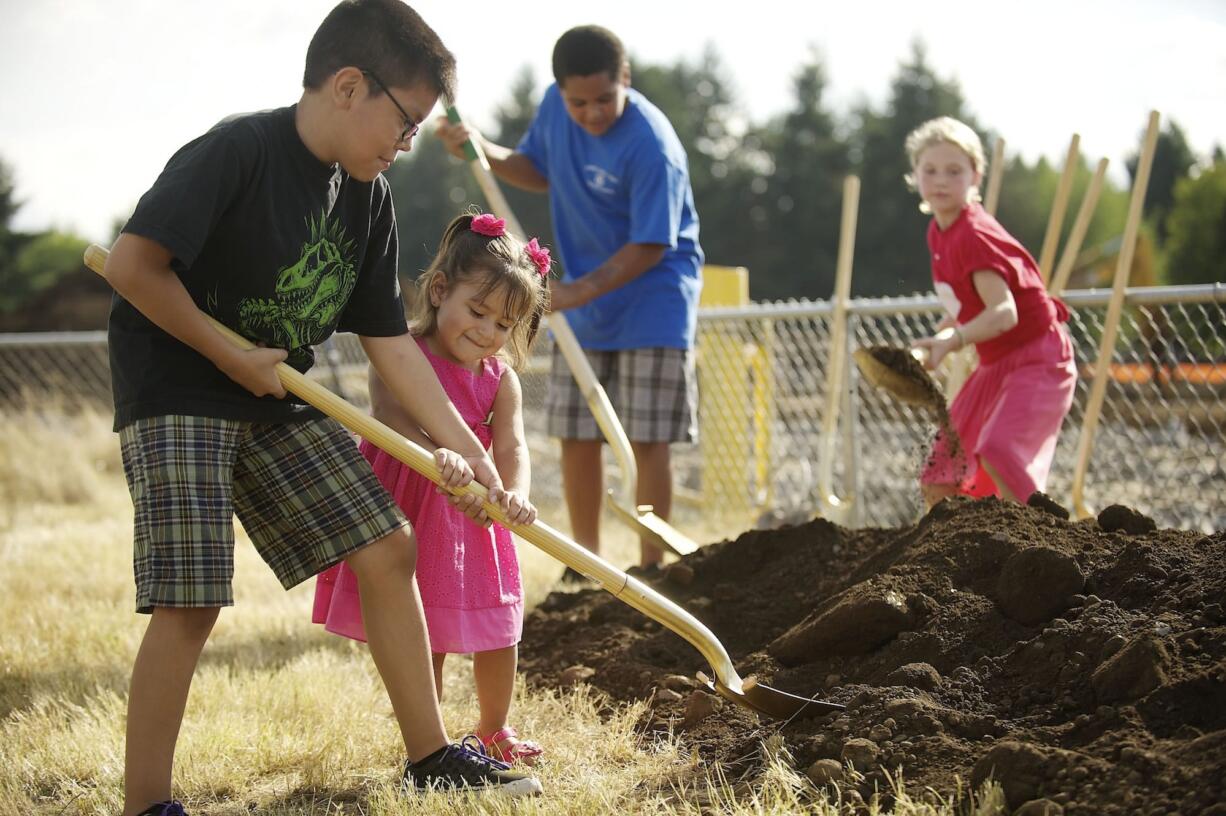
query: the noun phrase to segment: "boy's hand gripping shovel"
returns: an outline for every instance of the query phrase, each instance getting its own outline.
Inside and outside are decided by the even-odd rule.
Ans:
[[[710,688],[735,703],[776,719],[789,719],[803,712],[819,714],[844,708],[839,704],[797,696],[739,677],[725,649],[708,628],[690,614],[643,583],[621,571],[538,520],[529,526],[510,526],[512,531],[558,560],[594,580],[620,600],[650,617],[684,638],[702,654],[714,671],[715,681],[704,680]],[[437,484],[441,484],[440,474],[431,454],[286,364],[281,362],[276,368],[279,379],[285,388]],[[473,482],[453,493],[478,495],[491,518],[506,526],[506,517],[499,505],[489,502],[486,487]],[[89,245],[84,256],[87,267],[103,276],[108,251],[96,245]],[[251,348],[255,345],[210,317],[213,327],[239,348]]]
[[[553,311],[548,317],[548,325],[602,433],[617,459],[621,472],[622,501],[618,501],[611,489],[606,493],[606,504],[618,518],[644,537],[678,555],[687,555],[695,551],[698,545],[652,511],[651,505],[636,505],[637,468],[628,437],[619,421],[608,397],[562,313]],[[523,240],[527,237],[514,215],[491,170],[487,159],[479,144],[470,138],[464,145],[465,155],[490,208],[507,222],[509,228]],[[455,106],[448,104],[446,110],[450,121],[459,125],[461,119]]]

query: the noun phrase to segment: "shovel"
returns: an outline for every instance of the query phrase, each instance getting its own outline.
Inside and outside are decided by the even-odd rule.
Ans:
[[[606,493],[606,506],[622,521],[644,538],[680,556],[688,555],[696,550],[699,545],[653,512],[652,505],[636,505],[637,468],[628,438],[605,392],[565,318],[559,311],[548,316],[548,325],[600,429],[619,463],[623,498],[619,502],[611,489]],[[491,209],[508,223],[510,230],[524,239],[526,235],[516,219],[491,170],[486,156],[478,143],[470,139],[464,144],[464,151],[471,169]],[[459,125],[461,119],[456,108],[448,103],[446,110],[450,121]]]
[[[706,658],[716,676],[713,681],[699,675],[708,688],[735,703],[773,718],[788,720],[805,711],[816,715],[845,708],[839,704],[793,695],[756,682],[753,677],[741,679],[722,645],[705,625],[674,603],[538,520],[529,526],[508,526],[514,533],[601,585],[606,591],[684,638]],[[286,364],[281,362],[276,369],[282,386],[352,431],[357,433],[425,477],[441,486],[441,476],[431,454]],[[478,495],[490,517],[508,527],[501,506],[489,502],[486,488],[474,482],[451,492]],[[86,266],[103,276],[108,251],[96,245],[89,245],[84,256]],[[210,317],[212,325],[234,345],[246,349],[255,345]]]
[[[888,392],[896,399],[906,404],[935,410],[939,413],[945,410],[945,398],[940,388],[922,364],[926,354],[921,350],[879,345],[859,348],[853,354],[858,368],[869,383]]]

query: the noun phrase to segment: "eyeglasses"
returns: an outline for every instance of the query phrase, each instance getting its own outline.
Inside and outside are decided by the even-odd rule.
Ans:
[[[420,131],[420,125],[405,110],[395,98],[387,86],[371,71],[363,69],[362,74],[372,80],[392,102],[405,119],[405,126],[398,139],[396,144],[406,144]]]

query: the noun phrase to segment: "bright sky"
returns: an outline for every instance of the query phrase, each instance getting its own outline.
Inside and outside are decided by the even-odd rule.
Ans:
[[[812,46],[825,59],[829,103],[840,116],[860,101],[880,105],[912,39],[921,38],[940,77],[956,78],[979,121],[1004,135],[1009,153],[1062,163],[1072,132],[1080,132],[1082,153],[1112,160],[1112,179],[1122,182],[1124,156],[1136,148],[1149,110],[1156,109],[1180,124],[1197,154],[1208,155],[1214,144],[1226,144],[1226,4],[1218,0],[1053,0],[922,3],[915,0],[694,2],[647,0],[590,3],[532,2],[508,3],[419,0],[414,5],[458,56],[461,110],[478,125],[487,124],[521,66],[531,65],[542,88],[550,76],[549,55],[555,37],[572,25],[597,22],[617,32],[637,58],[657,64],[696,58],[708,43],[721,53],[740,103],[755,122],[784,110],[790,101],[792,76]],[[298,99],[305,46],[334,0],[4,0],[0,28],[0,74],[7,79],[0,112],[0,157],[15,171],[19,229],[69,228],[95,241],[108,238],[112,220],[129,211],[175,149],[229,113],[288,105]]]

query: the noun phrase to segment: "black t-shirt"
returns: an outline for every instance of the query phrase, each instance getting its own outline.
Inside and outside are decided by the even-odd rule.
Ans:
[[[312,348],[337,330],[369,336],[394,336],[408,332],[396,273],[397,241],[391,193],[383,175],[371,183],[354,180],[337,165],[323,164],[309,152],[294,128],[294,107],[230,117],[176,152],[122,231],[157,241],[173,254],[172,267],[200,309],[254,342],[289,350],[288,363],[303,373],[315,362]],[[222,373],[210,360],[160,329],[116,293],[108,326],[116,430],[139,418],[171,414],[205,416],[263,422],[292,422],[321,416],[292,395],[283,400],[256,397]]]

